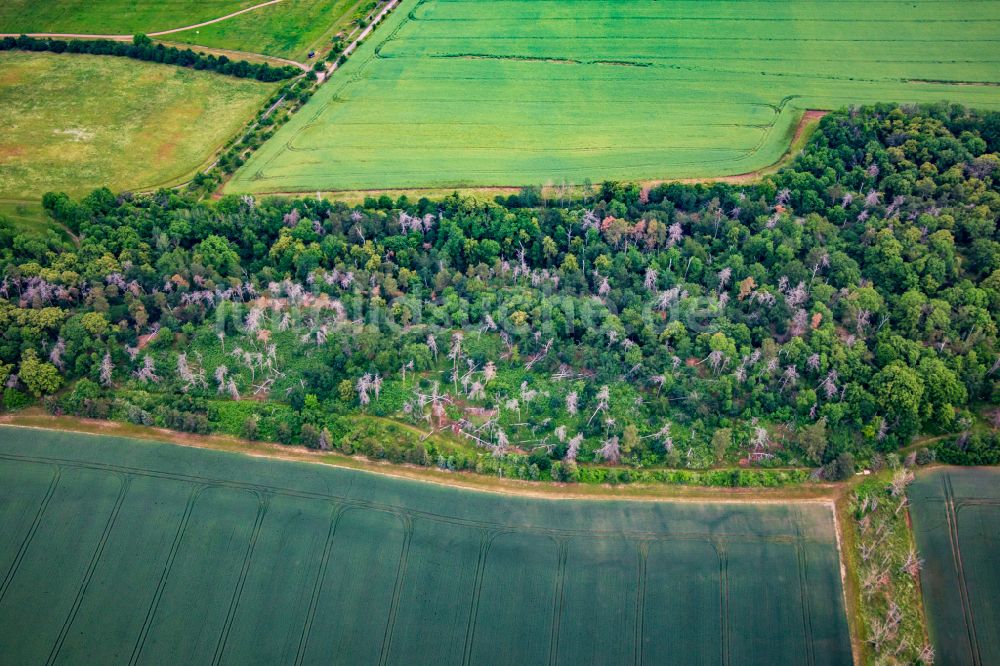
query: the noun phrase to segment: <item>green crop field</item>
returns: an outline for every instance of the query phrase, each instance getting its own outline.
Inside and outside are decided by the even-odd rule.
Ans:
[[[0,5],[0,33],[37,32],[113,34],[153,33],[203,23],[256,5],[265,0],[214,0],[206,2],[187,0],[136,3],[132,0],[61,0],[54,2],[37,2],[29,0],[13,0]],[[349,32],[355,9],[366,4],[363,0],[283,0],[212,24],[163,35],[162,39],[172,42],[241,51],[306,61],[309,51],[327,43],[340,31]]]
[[[941,2],[889,0],[810,1],[648,0],[496,0],[405,0],[335,78],[236,175],[229,188],[234,192],[265,192],[576,183],[586,180],[706,177],[748,172],[774,163],[784,154],[804,109],[832,109],[855,103],[955,101],[982,108],[1000,108],[1000,1]]]
[[[274,90],[274,85],[175,67],[102,56],[5,52],[0,54],[0,108],[4,109],[5,124],[0,136],[0,199],[38,199],[45,191],[59,190],[79,196],[103,185],[118,191],[152,187],[178,182],[191,174],[248,121]]]
[[[831,506],[815,503],[778,505],[546,500],[474,492],[318,465],[263,460],[234,454],[114,438],[0,427],[0,652],[8,663],[343,663],[358,664],[561,663],[754,663],[851,664]]]
[[[996,630],[1000,625],[1000,575],[996,564],[1000,551],[1000,470],[983,468],[967,469],[948,468],[935,470],[919,475],[909,492],[914,533],[920,555],[925,561],[921,582],[931,638],[937,652],[938,663],[953,665],[980,665],[1000,663],[1000,636]]]
[[[285,0],[277,4],[266,7],[214,24],[169,35],[165,39],[193,44],[251,52],[306,61],[308,52],[323,43],[328,43],[338,31],[350,32],[349,21],[355,7],[361,4],[360,0]]]
[[[87,33],[106,34],[130,34],[171,29],[210,20],[257,4],[264,0],[162,0],[137,2],[133,0],[27,0],[4,0],[0,5],[0,33],[31,32]]]

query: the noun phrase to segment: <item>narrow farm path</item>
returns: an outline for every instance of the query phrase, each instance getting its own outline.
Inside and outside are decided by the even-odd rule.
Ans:
[[[371,33],[379,22],[391,11],[399,4],[400,0],[391,0],[374,18],[369,21],[368,26],[343,50],[342,55],[346,57],[351,55],[362,41]],[[323,81],[327,78],[340,67],[339,58],[330,63],[322,76]]]
[[[198,28],[216,23],[271,5],[276,4],[284,0],[268,0],[266,1],[207,21],[161,31],[145,33],[150,37],[156,37]],[[0,33],[0,37],[17,37],[21,34],[36,38],[58,38],[91,39],[131,40],[134,35],[108,34],[64,33]]]
[[[166,44],[175,46],[179,48],[198,48],[217,55],[224,55],[228,57],[241,57],[283,64],[295,67],[307,73],[310,69],[309,65],[293,60],[275,56],[219,48],[169,42],[161,40]],[[7,37],[18,37],[22,34],[35,38],[72,39],[103,39],[115,41],[131,41],[135,35],[125,34],[65,33],[0,33],[0,38]],[[269,0],[235,12],[200,23],[154,32],[146,33],[150,37],[160,37],[221,22],[261,8],[282,2],[285,0]]]
[[[284,0],[269,0],[220,17],[199,23],[182,27],[157,32],[147,33],[151,37],[156,37],[192,29],[198,28],[220,22],[264,7],[282,2]]]

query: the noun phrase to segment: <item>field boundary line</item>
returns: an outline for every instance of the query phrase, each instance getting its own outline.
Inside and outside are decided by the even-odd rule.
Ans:
[[[198,28],[220,22],[264,7],[282,2],[284,0],[269,0],[220,17],[199,23],[177,28],[148,33],[147,36],[156,37]]]
[[[128,665],[133,666],[137,663],[143,649],[164,589],[189,521],[190,516],[199,497],[209,486],[202,484],[194,484],[191,489],[185,508],[178,526],[159,580],[135,645]]]
[[[553,614],[550,635],[549,666],[556,666],[558,659],[559,644],[561,625],[561,621],[564,605],[564,595],[566,571],[568,556],[568,538],[555,538],[558,550],[557,561],[556,583],[553,600]]]
[[[344,504],[334,504],[330,516],[330,524],[323,552],[317,572],[310,598],[310,602],[300,638],[294,663],[299,666],[303,661],[320,596],[330,556],[335,535],[341,519],[346,510]]]
[[[742,497],[725,496],[722,491],[729,493],[739,489],[704,486],[662,486],[664,488],[690,491],[691,496],[620,495],[580,494],[561,486],[550,492],[538,489],[522,490],[517,486],[502,488],[478,486],[456,474],[456,482],[432,479],[418,473],[435,470],[372,462],[367,459],[297,450],[282,451],[293,455],[276,455],[273,451],[280,451],[279,445],[244,441],[217,435],[241,446],[259,447],[262,451],[235,450],[213,443],[209,437],[197,436],[162,429],[150,428],[139,433],[125,433],[121,434],[23,424],[11,421],[9,417],[0,416],[0,430],[4,427],[76,434],[99,438],[110,437],[142,443],[151,442],[186,448],[220,451],[251,458],[318,465],[446,488],[467,490],[472,492],[557,501],[573,500],[693,504],[781,505],[800,504],[831,505],[836,488],[826,487],[816,488],[823,494],[801,497],[769,497],[757,494],[756,489]],[[30,456],[0,454],[0,457],[33,460]],[[307,495],[314,498],[344,500],[339,497],[319,495]],[[35,462],[57,463],[61,459],[39,458]],[[160,473],[126,467],[130,471],[156,475]],[[102,425],[120,426],[112,421],[96,421]],[[196,480],[201,477],[177,476],[182,480]],[[403,473],[412,469],[419,474],[410,475]],[[365,465],[377,466],[383,469],[373,469]],[[167,439],[161,435],[169,435],[173,439]],[[654,491],[661,486],[651,486]],[[80,462],[69,460],[64,462],[75,463]],[[490,481],[494,477],[483,477]]]
[[[414,530],[413,519],[409,514],[405,513],[396,514],[402,519],[404,527],[404,537],[397,566],[396,579],[394,583],[393,593],[391,601],[378,662],[380,666],[385,666],[388,662],[391,647],[391,643],[396,621],[408,564],[409,551]]]
[[[55,663],[71,626],[75,619],[104,550],[118,518],[121,507],[131,486],[132,476],[128,475],[119,475],[120,486],[116,501],[109,515],[100,539],[93,553],[73,603],[47,659],[46,663],[51,664]]]
[[[956,574],[958,579],[960,596],[974,666],[981,666],[982,660],[964,569],[959,540],[958,519],[953,488],[950,474],[945,474],[943,480],[945,495],[945,507],[951,551]]]
[[[640,539],[637,543],[638,573],[638,581],[636,595],[636,612],[634,632],[634,661],[637,666],[641,666],[644,662],[643,647],[645,598],[647,586],[647,573],[649,541]]]
[[[724,543],[717,543],[712,540],[711,544],[715,547],[719,560],[720,611],[721,645],[721,661],[724,666],[728,666],[731,662],[731,634],[729,600],[728,565],[728,553]]]
[[[26,551],[36,532],[51,499],[54,494],[62,473],[62,466],[56,465],[47,490],[40,503],[28,532],[25,536],[19,549],[0,587],[0,601],[2,601],[12,581],[15,576]]]
[[[447,515],[364,499],[352,498],[284,487],[235,481],[94,462],[0,453],[0,459],[52,465],[57,464],[73,468],[99,470],[114,474],[131,474],[144,477],[168,479],[214,488],[232,489],[255,493],[268,492],[294,498],[324,500],[343,504],[350,508],[368,508],[398,515],[408,520],[418,518],[442,524],[459,525],[468,527],[507,530],[515,529],[519,532],[571,538],[605,538],[613,536],[664,541],[684,541],[713,539],[721,543],[732,541],[770,543],[793,543],[800,541],[830,544],[829,540],[785,533],[763,535],[750,533],[664,532],[632,530],[607,530],[556,528],[528,524],[512,525]]]
[[[484,576],[485,565],[489,550],[495,538],[504,533],[504,531],[481,528],[481,532],[475,579],[473,589],[473,594],[470,604],[462,662],[463,666],[468,666],[471,662],[471,655],[474,639],[474,634],[478,618],[478,610]]]
[[[808,589],[808,572],[805,551],[801,542],[795,544],[799,585],[799,590],[806,656],[808,666],[815,666],[815,649],[811,610]]]
[[[244,557],[243,565],[232,596],[226,618],[218,640],[212,664],[217,665],[221,661],[242,594],[245,583],[251,564],[259,534],[273,496],[270,494],[258,495],[258,508],[253,530]]]
[[[357,49],[361,42],[370,35],[381,20],[398,5],[400,4],[401,0],[391,0],[369,23],[367,27],[341,52],[341,57],[348,57]],[[341,67],[340,58],[336,58],[324,71],[324,79],[326,79]],[[392,34],[395,34],[395,29]]]

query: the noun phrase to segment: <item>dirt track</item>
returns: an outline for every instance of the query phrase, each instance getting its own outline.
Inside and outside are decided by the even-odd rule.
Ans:
[[[561,500],[572,499],[606,500],[611,499],[693,502],[703,501],[759,504],[798,502],[832,504],[847,487],[842,484],[814,484],[782,488],[731,488],[690,486],[663,484],[606,486],[528,482],[487,476],[466,472],[446,472],[433,468],[377,462],[333,452],[325,452],[267,442],[251,441],[224,435],[197,435],[115,422],[65,416],[57,417],[48,415],[35,408],[20,413],[0,416],[0,425],[47,430],[71,431],[86,434],[125,437],[163,442],[181,446],[221,450],[252,456],[349,468],[371,473],[484,492]]]
[[[0,33],[0,38],[7,37],[18,37],[22,34],[35,38],[74,39],[103,39],[115,41],[131,41],[134,36],[129,34],[100,34],[78,33]],[[202,27],[227,20],[246,13],[268,6],[282,2],[285,0],[269,0],[232,13],[203,22],[165,30],[147,33],[148,37],[160,37]],[[179,44],[180,47],[203,48],[219,53],[241,55],[275,61],[290,65],[309,72],[309,67],[302,63],[289,59],[259,54],[244,54],[243,52],[190,45]]]
[[[133,39],[133,35],[113,34],[62,33],[0,33],[0,37],[17,37],[23,34],[31,37],[40,38],[100,39],[104,39],[124,41]],[[170,34],[201,27],[223,21],[260,8],[281,2],[284,0],[269,0],[253,6],[213,19],[199,23],[161,31],[147,33],[147,36],[154,37]]]

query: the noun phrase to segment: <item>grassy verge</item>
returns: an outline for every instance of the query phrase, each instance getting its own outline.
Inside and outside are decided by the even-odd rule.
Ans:
[[[170,40],[190,44],[203,45],[293,59],[304,62],[310,50],[321,51],[330,44],[333,37],[340,32],[350,32],[351,16],[361,0],[286,0],[210,25],[169,35]]]
[[[40,203],[31,201],[0,200],[0,218],[4,218],[11,222],[19,232],[30,233],[38,233],[43,232],[50,227],[51,222],[46,215]]]
[[[100,56],[13,52],[0,53],[0,107],[5,109],[10,120],[0,139],[0,199],[35,200],[47,191],[63,191],[78,197],[104,185],[118,191],[165,185],[184,180],[234,134],[277,86],[156,64]],[[20,217],[27,223],[38,220],[28,208]]]
[[[559,498],[585,498],[604,499],[616,497],[635,499],[703,499],[757,502],[810,501],[832,502],[843,487],[833,484],[816,484],[778,488],[716,488],[655,484],[604,485],[541,483],[489,476],[468,472],[452,472],[436,468],[374,461],[363,457],[346,455],[338,451],[321,451],[250,440],[228,435],[194,435],[164,429],[96,419],[48,415],[38,408],[31,408],[21,412],[0,416],[0,425],[8,425],[145,439],[199,448],[206,448],[280,459],[324,464],[487,491]],[[432,440],[437,446],[455,446],[445,440]]]
[[[0,27],[5,32],[46,32],[104,34],[131,34],[164,30],[206,21],[258,4],[261,0],[171,0],[167,2],[137,2],[133,0],[92,0],[84,3],[79,0],[5,0],[0,5]]]
[[[844,564],[851,582],[847,586],[848,612],[853,624],[852,631],[858,638],[855,647],[861,663],[933,664],[933,651],[930,647],[919,585],[920,560],[917,554],[909,519],[905,489],[914,476],[907,468],[897,468],[866,478],[855,486],[838,507],[844,539]]]

